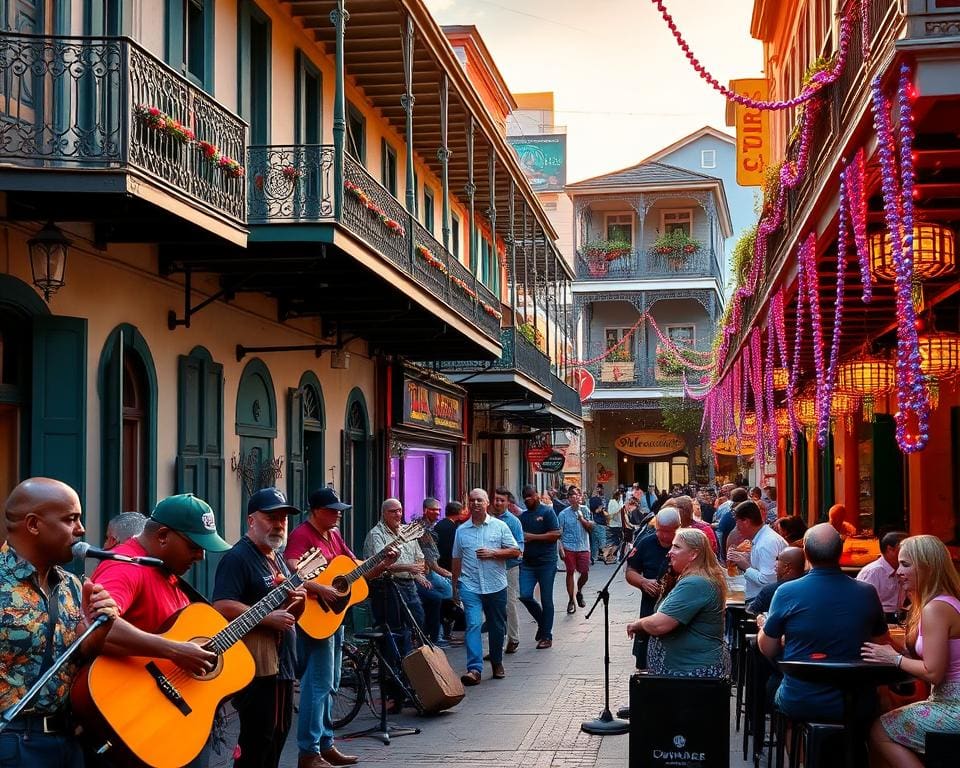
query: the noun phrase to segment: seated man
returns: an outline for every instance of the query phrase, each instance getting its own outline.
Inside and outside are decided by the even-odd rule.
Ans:
[[[777,555],[775,569],[777,581],[763,587],[760,591],[747,606],[747,612],[759,617],[769,610],[774,595],[781,585],[787,582],[802,577],[805,572],[805,560],[803,550],[798,547],[786,547]]]
[[[856,577],[858,581],[869,583],[876,589],[888,622],[897,623],[900,618],[899,612],[902,608],[904,593],[897,575],[900,545],[907,536],[905,532],[894,531],[884,535],[880,542],[881,555],[873,562],[865,566]]]
[[[888,642],[887,628],[879,599],[874,589],[845,575],[838,566],[843,547],[840,535],[828,522],[811,527],[804,538],[804,552],[812,568],[804,577],[782,585],[777,590],[763,627],[758,634],[758,647],[771,660],[781,654],[784,661],[818,658],[835,662],[860,661],[860,648],[865,641]],[[775,696],[776,705],[790,718],[838,722],[843,718],[842,691],[832,686],[804,681],[786,674]],[[858,700],[863,704],[865,719],[872,715],[873,691],[864,691]]]

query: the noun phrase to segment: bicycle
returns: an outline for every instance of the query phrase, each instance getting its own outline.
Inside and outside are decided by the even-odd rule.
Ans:
[[[359,637],[344,643],[340,684],[338,690],[334,692],[331,716],[333,726],[335,730],[341,729],[354,720],[366,702],[372,716],[379,717],[382,698],[380,686],[382,658],[378,652],[375,640]],[[386,673],[386,680],[391,678],[403,689],[405,696],[412,700],[419,714],[425,714],[421,704],[400,670],[391,670]],[[360,637],[366,633],[359,633]]]

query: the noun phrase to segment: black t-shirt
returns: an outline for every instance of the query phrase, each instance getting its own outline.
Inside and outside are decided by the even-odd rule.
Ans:
[[[525,533],[541,534],[553,531],[558,531],[560,528],[556,513],[548,505],[540,504],[532,511],[525,509],[519,518],[522,528]],[[547,565],[557,560],[558,550],[556,541],[527,541],[524,545],[522,564],[532,566]]]
[[[451,570],[452,551],[457,525],[451,518],[444,518],[436,523],[433,530],[437,544],[439,555],[438,562],[441,567],[447,570]]]
[[[248,537],[244,536],[238,543],[221,558],[216,571],[213,600],[232,600],[251,606],[267,595],[275,587],[274,576],[266,558]],[[296,630],[294,626],[282,633],[278,652],[279,662],[278,680],[295,680],[296,654]],[[273,553],[274,560],[281,574],[289,576],[290,572],[279,553]]]
[[[665,573],[669,564],[668,556],[669,547],[662,547],[656,535],[648,535],[641,538],[636,547],[636,551],[628,560],[628,566],[639,573],[645,578],[659,580]],[[657,599],[641,591],[641,599],[640,616],[652,615]]]

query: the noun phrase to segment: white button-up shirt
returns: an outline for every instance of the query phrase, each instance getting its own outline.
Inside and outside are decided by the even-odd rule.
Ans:
[[[496,549],[519,549],[518,544],[506,523],[487,513],[484,523],[476,526],[471,517],[458,527],[455,535],[451,557],[462,560],[459,584],[463,589],[478,594],[492,594],[507,588],[507,561],[502,559],[482,559],[477,557],[476,552],[479,548]]]
[[[877,560],[863,567],[856,577],[858,581],[869,583],[875,588],[881,601],[884,612],[891,613],[900,610],[901,596],[900,582],[896,574],[896,571],[884,557],[880,556]]]
[[[750,566],[745,572],[745,594],[748,601],[755,597],[762,587],[776,581],[776,561],[779,554],[787,545],[785,540],[768,525],[763,525],[754,536],[750,553]]]

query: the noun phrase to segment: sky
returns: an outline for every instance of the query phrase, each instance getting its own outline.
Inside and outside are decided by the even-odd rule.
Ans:
[[[725,125],[725,100],[695,74],[651,0],[425,0],[426,5],[440,24],[475,24],[512,92],[554,91],[555,97],[555,124],[567,127],[568,159],[567,183],[632,165],[646,156],[707,124],[731,133]],[[666,6],[697,57],[723,84],[734,78],[760,76],[762,64],[761,44],[749,36],[753,0],[667,0]]]

